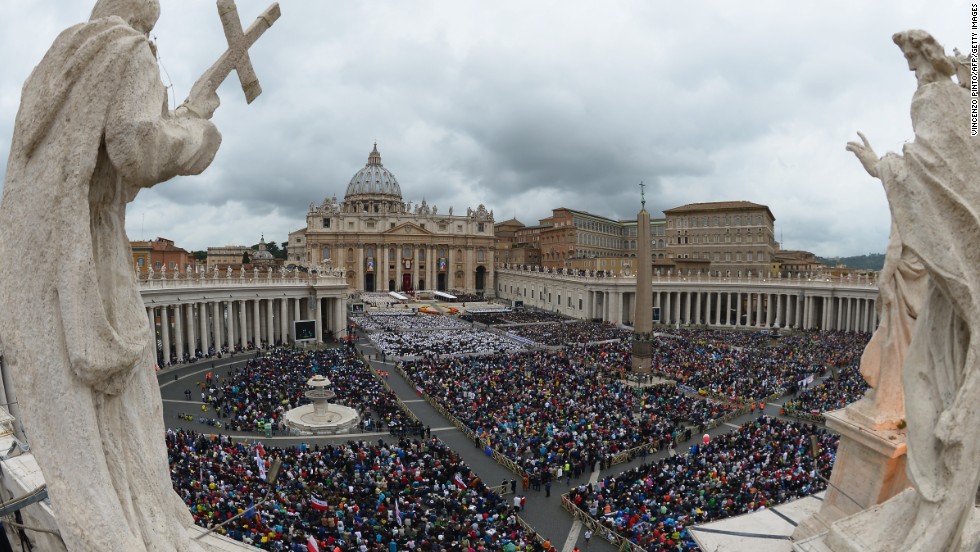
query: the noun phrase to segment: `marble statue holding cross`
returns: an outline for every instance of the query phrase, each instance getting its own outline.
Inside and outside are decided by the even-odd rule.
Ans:
[[[193,518],[172,487],[167,459],[161,398],[154,371],[158,353],[132,267],[132,256],[125,228],[125,207],[142,190],[180,175],[198,175],[212,163],[222,138],[209,119],[218,105],[215,89],[234,68],[250,102],[260,92],[246,50],[279,15],[278,5],[269,9],[246,32],[242,32],[232,0],[219,0],[218,8],[230,47],[197,83],[182,108],[170,112],[149,34],[159,17],[159,0],[97,0],[89,20],[64,30],[26,80],[16,118],[0,207],[0,304],[0,330],[5,346],[6,369],[11,372],[30,446],[43,473],[64,545],[70,551],[108,550],[130,552],[168,551],[201,552],[201,545],[187,535]],[[24,243],[45,243],[45,247],[24,249]]]

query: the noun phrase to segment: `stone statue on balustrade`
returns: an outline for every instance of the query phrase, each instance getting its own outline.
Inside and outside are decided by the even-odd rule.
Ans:
[[[893,40],[901,49],[918,84],[910,105],[915,140],[903,147],[903,155],[891,153],[879,159],[866,138],[847,144],[868,171],[883,182],[894,222],[891,250],[895,270],[879,285],[892,295],[888,321],[894,339],[910,339],[902,367],[908,448],[908,475],[914,487],[873,509],[854,516],[862,523],[859,532],[867,550],[939,551],[974,551],[980,543],[980,518],[975,504],[980,476],[980,295],[980,147],[980,139],[970,135],[970,91],[951,79],[957,66],[933,37],[924,31],[914,30],[895,34]],[[907,322],[915,314],[910,337],[893,329]],[[907,275],[915,284],[906,286]],[[894,351],[880,354],[899,355]]]
[[[131,265],[133,259],[125,229],[125,209],[139,191],[180,175],[198,175],[211,164],[222,138],[210,119],[217,104],[213,91],[225,77],[209,72],[180,112],[170,111],[150,35],[161,10],[157,0],[97,0],[88,20],[64,30],[25,82],[16,118],[0,207],[0,250],[6,260],[0,266],[0,331],[31,447],[42,470],[64,544],[72,551],[195,552],[202,548],[187,536],[192,517],[171,484],[165,444],[161,397],[153,369],[156,361],[155,343]],[[239,68],[245,51],[230,51]],[[24,249],[24,243],[45,243],[45,247]],[[22,277],[28,268],[34,277]]]

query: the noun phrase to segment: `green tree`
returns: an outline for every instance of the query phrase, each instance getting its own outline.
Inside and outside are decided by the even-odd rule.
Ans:
[[[242,262],[243,265],[248,264],[250,264],[251,261],[249,253],[246,251],[247,252],[243,253]]]
[[[205,251],[200,250],[198,251],[194,251],[191,253],[192,255],[197,261],[202,262],[206,261],[207,257],[207,252]]]

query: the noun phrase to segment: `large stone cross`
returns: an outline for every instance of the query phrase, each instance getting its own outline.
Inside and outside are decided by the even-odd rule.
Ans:
[[[217,89],[234,68],[237,74],[248,103],[252,102],[261,92],[261,88],[250,61],[248,50],[267,29],[280,17],[281,13],[278,3],[273,3],[243,32],[234,0],[217,0],[217,6],[228,48],[194,85],[189,96],[180,107],[208,119],[220,103],[216,93]]]

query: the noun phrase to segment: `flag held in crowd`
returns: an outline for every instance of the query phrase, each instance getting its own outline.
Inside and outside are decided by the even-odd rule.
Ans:
[[[262,480],[266,480],[267,478],[265,462],[263,457],[264,449],[261,444],[257,444],[255,448],[255,458],[258,468],[259,472],[259,476]]]
[[[325,501],[315,496],[311,497],[311,504],[312,508],[318,511],[329,511],[329,504]]]

